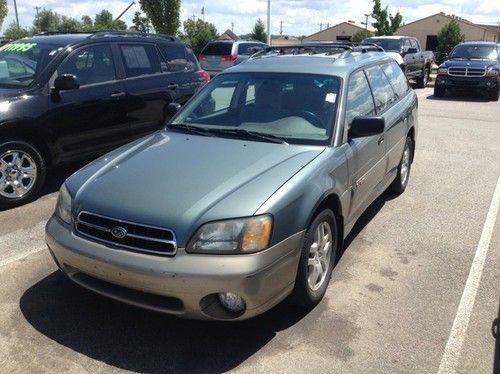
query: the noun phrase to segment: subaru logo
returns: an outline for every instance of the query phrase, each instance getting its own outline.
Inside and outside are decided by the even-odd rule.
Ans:
[[[122,239],[126,237],[127,235],[127,233],[126,229],[120,226],[116,226],[111,229],[111,233],[113,237],[114,237],[117,239]]]

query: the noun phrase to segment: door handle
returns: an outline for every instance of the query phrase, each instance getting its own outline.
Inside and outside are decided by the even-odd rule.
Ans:
[[[178,84],[170,84],[166,87],[169,89],[174,90],[178,88]]]
[[[119,91],[112,93],[111,96],[113,98],[120,98],[126,96],[126,93],[124,92],[117,92]]]
[[[381,136],[378,140],[378,145],[382,145],[384,142],[384,136]]]

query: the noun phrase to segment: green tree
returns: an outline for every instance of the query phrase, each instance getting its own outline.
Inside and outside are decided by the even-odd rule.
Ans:
[[[4,32],[4,36],[10,40],[15,40],[23,38],[31,35],[30,31],[27,29],[20,26],[17,26],[16,22],[12,22]]]
[[[33,23],[34,28],[34,32],[57,32],[58,28],[61,23],[61,16],[57,13],[51,10],[47,10],[43,9],[38,15],[35,19]]]
[[[195,53],[199,54],[208,42],[217,38],[217,30],[214,24],[198,19],[196,21],[189,19],[183,23],[183,32],[182,37],[184,41],[192,46]]]
[[[376,35],[380,36],[387,35],[393,35],[397,31],[400,26],[402,22],[402,15],[398,12],[393,16],[389,14],[388,7],[382,8],[380,0],[374,0],[374,6],[372,16],[376,21],[372,24],[376,29]]]
[[[144,16],[139,12],[138,11],[134,13],[133,23],[134,27],[138,32],[143,33],[149,33],[151,29],[151,25],[150,21],[148,17]]]
[[[180,0],[140,0],[140,6],[150,20],[156,32],[172,35],[176,35],[180,26],[179,13],[180,15]]]
[[[267,34],[265,31],[265,27],[263,21],[260,19],[258,19],[255,24],[251,34],[251,38],[258,41],[265,43],[267,42]]]
[[[83,32],[90,32],[94,31],[94,23],[91,17],[87,15],[83,15],[81,19],[82,29]]]
[[[437,63],[443,62],[444,56],[448,55],[455,46],[461,42],[465,41],[465,35],[461,33],[460,25],[454,20],[451,20],[448,24],[442,27],[437,36],[437,50],[436,57]]]
[[[58,33],[59,32],[66,33],[70,33],[79,32],[83,31],[82,26],[82,24],[77,20],[73,18],[64,16],[61,16],[61,21],[57,28]]]
[[[113,16],[110,12],[106,10],[102,10],[100,13],[96,14],[94,24],[94,31],[111,30],[126,30],[127,28],[126,23],[120,20],[116,21],[113,20]]]
[[[0,29],[2,28],[4,20],[8,13],[8,11],[7,0],[0,0]]]
[[[359,31],[354,34],[351,41],[355,43],[359,43],[363,41],[363,40],[372,36],[373,36],[373,33],[370,31],[366,29],[364,29]]]

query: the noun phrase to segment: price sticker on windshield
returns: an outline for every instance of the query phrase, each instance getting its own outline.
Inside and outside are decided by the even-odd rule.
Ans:
[[[335,103],[336,101],[337,94],[335,93],[327,93],[325,99],[325,101],[331,103]]]
[[[3,49],[3,51],[22,52],[26,52],[34,48],[37,44],[38,43],[13,43],[6,45]]]

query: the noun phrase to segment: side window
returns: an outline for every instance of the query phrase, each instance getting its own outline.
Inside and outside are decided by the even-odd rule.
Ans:
[[[250,53],[250,48],[252,47],[252,43],[242,43],[238,45],[237,55],[249,55]]]
[[[354,118],[360,116],[370,116],[375,114],[375,109],[371,92],[367,81],[363,71],[357,71],[350,77],[347,96],[346,113],[346,118],[345,123],[349,128]]]
[[[85,47],[74,52],[63,62],[57,70],[57,75],[71,74],[76,76],[81,86],[116,80],[116,76],[115,67],[110,46],[108,45],[95,45],[93,46]]]
[[[172,44],[168,45],[162,44],[160,48],[162,52],[166,58],[169,69],[169,71],[176,72],[185,70],[188,64],[186,53],[186,47],[181,44]]]
[[[407,52],[409,48],[413,47],[412,46],[409,39],[404,39],[404,42],[403,47],[405,52]]]
[[[190,46],[186,46],[185,49],[186,49],[186,53],[187,65],[186,69],[190,71],[200,69],[199,65],[198,60],[197,60],[193,50]]]
[[[128,45],[122,44],[119,46],[124,64],[126,76],[128,78],[144,75],[148,75],[157,74],[163,72],[162,66],[160,60],[157,49],[154,44],[132,44]]]
[[[395,60],[391,62],[383,63],[382,68],[384,72],[389,79],[398,97],[403,97],[407,92],[409,88],[408,82],[406,77],[400,67]]]
[[[410,39],[411,48],[415,48],[418,52],[419,48],[417,41],[413,39]]]
[[[368,80],[372,89],[377,113],[383,112],[386,109],[393,103],[397,100],[396,94],[392,88],[389,81],[379,66],[375,66],[370,68],[366,69]]]

